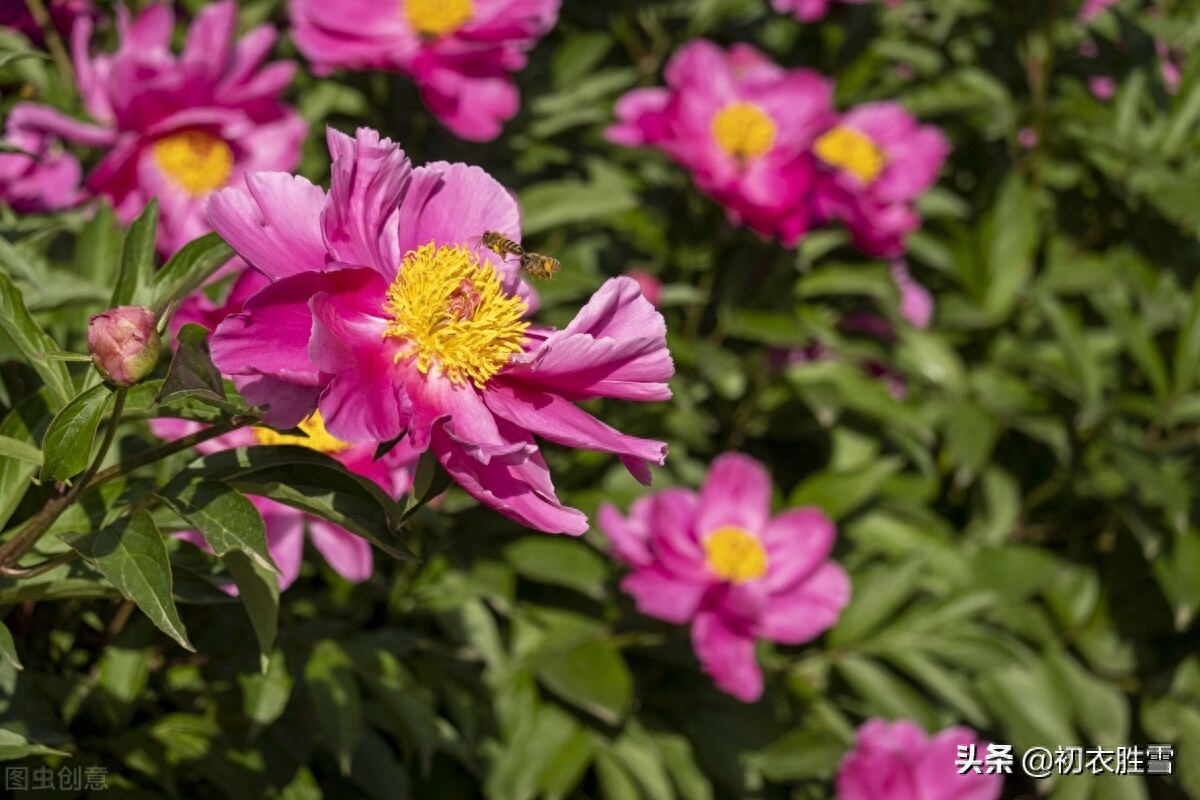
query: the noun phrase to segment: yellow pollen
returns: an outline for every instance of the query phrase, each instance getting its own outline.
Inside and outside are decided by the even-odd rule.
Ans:
[[[423,36],[436,37],[454,33],[471,20],[475,13],[473,0],[405,0],[404,11],[410,26]]]
[[[817,156],[829,165],[843,169],[855,176],[865,185],[873,183],[879,176],[886,164],[885,154],[880,147],[866,135],[848,127],[838,126],[819,137],[815,143],[814,150]]]
[[[395,280],[387,293],[384,310],[391,318],[385,329],[385,337],[401,339],[404,343],[394,360],[413,359],[422,375],[435,369],[455,384],[464,385],[469,381],[481,388],[523,348],[524,335],[529,323],[521,320],[527,307],[520,298],[506,295],[497,272],[471,249],[459,246],[436,246],[431,242],[405,255]]]
[[[298,426],[307,436],[303,437],[289,434],[283,434],[269,428],[257,427],[253,429],[259,443],[265,445],[299,445],[323,453],[333,455],[349,449],[352,445],[337,439],[328,433],[325,428],[322,416],[319,409],[303,421]]]
[[[774,143],[776,135],[776,126],[771,117],[755,104],[743,102],[735,102],[724,107],[712,118],[711,129],[717,143],[727,154],[740,159],[752,158],[763,154],[770,150]]]
[[[192,195],[204,195],[225,186],[233,169],[234,154],[229,145],[220,138],[199,130],[186,130],[158,139],[153,146],[153,153],[160,168],[176,183]]]
[[[734,527],[722,527],[708,536],[704,543],[704,548],[709,566],[716,575],[725,580],[738,583],[762,577],[767,571],[767,557],[766,552],[758,538],[742,529]]]

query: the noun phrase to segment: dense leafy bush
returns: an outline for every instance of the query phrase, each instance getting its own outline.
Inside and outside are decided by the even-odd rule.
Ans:
[[[858,798],[915,796],[854,783],[853,774],[891,775],[863,753],[869,737],[892,735],[870,718],[911,721],[928,733],[969,726],[930,745],[954,782],[955,742],[1011,743],[1018,760],[1001,796],[1071,798],[1200,797],[1200,537],[1191,485],[1200,448],[1200,63],[1186,57],[1200,40],[1196,3],[933,0],[855,3],[718,0],[601,3],[464,0],[400,5],[268,0],[149,9],[37,1],[3,5],[0,76],[8,122],[0,182],[0,754],[31,781],[48,766],[62,797],[84,773],[118,797]],[[417,274],[419,246],[457,244],[492,266],[450,275],[448,247],[429,252],[431,276],[449,281],[437,324],[474,324],[521,287],[535,325],[489,316],[517,345],[417,363],[416,350],[384,350],[369,369],[349,329],[410,302],[378,227],[400,231],[401,274]],[[1077,774],[1039,781],[1021,774],[1020,754],[1033,747],[1139,747],[1173,745],[1172,775]],[[518,262],[439,231],[500,231],[563,265],[550,281],[519,277]],[[445,396],[485,398],[462,406],[422,389],[433,376],[459,377]],[[217,325],[247,302],[242,339]],[[422,192],[397,189],[408,158]],[[403,325],[372,344],[419,340]],[[295,173],[296,178],[244,178],[260,169]],[[993,778],[970,797],[1000,797]],[[262,371],[289,358],[286,379]]]

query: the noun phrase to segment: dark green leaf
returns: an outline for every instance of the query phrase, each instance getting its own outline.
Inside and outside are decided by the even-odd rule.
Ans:
[[[49,390],[43,390],[23,400],[0,421],[0,434],[11,440],[22,442],[36,449],[36,445],[44,436],[44,432],[53,418],[47,400]],[[2,458],[0,462],[0,530],[4,527],[20,502],[40,465],[14,458]]]
[[[52,409],[57,410],[66,405],[74,395],[71,379],[65,364],[61,361],[43,358],[43,353],[62,350],[60,346],[32,319],[26,309],[21,293],[5,272],[0,271],[0,329],[11,339],[27,362],[35,369],[50,391],[50,402]]]
[[[315,647],[305,668],[305,680],[321,730],[327,743],[334,751],[343,774],[350,774],[354,751],[362,734],[363,720],[362,700],[349,657],[335,641],[323,640]]]
[[[16,651],[15,644],[12,635],[7,627],[0,621],[0,657],[7,661],[14,667],[19,670],[23,668]]]
[[[523,537],[504,549],[504,558],[520,576],[534,581],[571,588],[591,597],[601,597],[604,593],[604,585],[609,573],[608,562],[583,542],[577,539],[550,537]]]
[[[87,534],[65,534],[61,537],[102,573],[128,599],[136,603],[154,624],[188,650],[194,650],[187,637],[172,595],[173,582],[165,544],[150,513],[138,509],[129,517],[122,518],[106,528]]]
[[[628,712],[632,699],[632,677],[622,656],[612,645],[600,640],[588,640],[564,651],[554,652],[539,658],[534,668],[539,681],[551,691],[565,700],[592,714],[607,724],[617,725]]]
[[[1004,319],[1013,308],[1033,269],[1033,258],[1038,245],[1038,222],[1034,197],[1019,175],[1014,171],[1002,186],[987,228],[987,253],[988,283],[984,299],[984,307],[997,319]]]
[[[202,480],[185,484],[173,481],[159,494],[176,512],[199,530],[216,555],[223,556],[232,551],[241,551],[261,567],[278,575],[279,571],[269,553],[262,518],[254,504],[239,492],[227,485],[215,480]]]
[[[238,586],[240,598],[250,619],[260,650],[260,667],[265,674],[269,668],[268,660],[274,645],[278,627],[279,605],[279,584],[277,574],[262,564],[250,558],[241,550],[231,550],[223,555],[223,560]]]
[[[235,413],[239,410],[237,406],[227,402],[223,379],[212,361],[207,342],[209,331],[200,325],[189,323],[181,327],[177,335],[176,347],[167,376],[154,403],[160,405],[192,397]]]
[[[70,756],[71,754],[40,745],[32,744],[23,736],[14,732],[0,728],[0,761],[7,761],[21,759],[30,756],[42,756],[47,755]]]
[[[107,411],[113,392],[106,384],[98,384],[74,398],[56,415],[47,430],[41,446],[44,456],[41,472],[41,479],[65,480],[83,471],[88,464],[97,430]]]
[[[155,276],[153,284],[155,310],[159,314],[171,304],[180,300],[200,286],[220,268],[234,256],[233,250],[215,233],[210,233],[187,244],[172,257]]]
[[[149,301],[148,290],[153,278],[155,263],[155,250],[159,213],[157,199],[152,199],[141,214],[131,224],[124,243],[119,270],[109,305],[113,307],[129,305],[142,305]]]

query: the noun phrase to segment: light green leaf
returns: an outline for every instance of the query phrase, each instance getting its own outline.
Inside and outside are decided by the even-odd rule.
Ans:
[[[200,286],[220,268],[234,256],[233,250],[215,233],[210,233],[187,244],[172,257],[155,276],[153,282],[154,308],[160,314],[169,305],[183,298]]]
[[[137,509],[130,517],[125,517],[98,531],[86,534],[63,534],[62,538],[103,574],[128,599],[136,603],[154,624],[188,650],[194,650],[187,637],[172,595],[173,582],[165,544],[149,512]]]
[[[1003,319],[1011,312],[1033,269],[1033,258],[1038,245],[1038,220],[1033,196],[1018,173],[1013,172],[1002,186],[986,228],[988,280],[983,305],[996,319]]]
[[[305,680],[321,730],[327,742],[334,751],[343,774],[350,774],[354,751],[362,734],[363,722],[362,699],[349,656],[337,643],[331,640],[323,640],[314,649],[305,668]]]
[[[16,459],[37,466],[42,465],[43,459],[41,450],[29,443],[16,438],[0,435],[0,457]]]
[[[276,572],[247,556],[243,550],[235,549],[223,554],[223,560],[238,586],[240,598],[252,624],[260,651],[260,668],[265,673],[269,668],[268,660],[277,636],[279,609],[279,580]]]
[[[7,627],[0,621],[0,657],[7,661],[14,667],[19,670],[23,668],[16,651],[15,644],[12,635]]]
[[[6,438],[24,443],[36,449],[36,443],[40,442],[53,416],[47,402],[49,391],[44,389],[21,401],[0,422],[0,434]],[[15,458],[0,458],[0,530],[4,527],[19,504],[40,465]]]
[[[284,652],[277,649],[269,656],[266,672],[239,675],[243,690],[243,711],[251,723],[250,737],[255,738],[259,733],[277,720],[283,713],[289,701],[293,685],[293,678],[288,668]]]
[[[608,562],[583,542],[577,539],[550,537],[523,537],[504,549],[504,558],[519,575],[533,581],[572,588],[590,597],[603,597],[604,585],[609,573]]]
[[[25,306],[21,292],[4,271],[0,271],[0,327],[42,379],[50,391],[50,403],[54,411],[66,405],[74,394],[69,372],[63,362],[42,357],[44,353],[58,351],[62,349],[30,316]]]
[[[19,759],[34,755],[54,755],[68,757],[72,754],[40,745],[32,744],[23,736],[15,732],[0,728],[0,761],[7,761]]]
[[[116,281],[110,301],[110,307],[145,304],[150,299],[148,290],[153,279],[155,264],[155,249],[159,215],[158,199],[152,199],[141,214],[131,223],[125,240]]]
[[[90,459],[96,432],[112,398],[112,390],[105,384],[98,384],[74,398],[56,415],[47,430],[41,446],[44,456],[41,472],[41,479],[65,480],[83,471],[87,466]]]
[[[595,716],[607,724],[616,725],[626,716],[632,702],[632,677],[622,655],[608,642],[593,639],[581,643],[569,649],[550,653],[539,658],[534,665],[535,675],[545,687],[563,699]]]

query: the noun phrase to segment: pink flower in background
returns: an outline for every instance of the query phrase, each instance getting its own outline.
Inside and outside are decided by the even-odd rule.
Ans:
[[[338,574],[351,582],[361,582],[371,575],[373,564],[371,547],[364,539],[340,527],[268,498],[250,497],[263,518],[270,555],[280,569],[280,589],[287,589],[297,577],[302,560],[305,529],[315,547]],[[239,429],[198,445],[195,449],[204,455],[235,447],[287,444],[304,446],[335,458],[350,470],[373,480],[395,497],[410,491],[419,455],[403,441],[378,460],[374,460],[375,444],[351,445],[333,438],[325,429],[318,413],[301,422],[299,427],[308,434],[307,438],[282,434],[265,427]],[[168,442],[205,428],[202,424],[173,418],[156,418],[149,422],[154,434]],[[199,531],[188,531],[179,535],[198,546],[209,548]]]
[[[898,103],[885,101],[860,105],[845,113],[838,123],[819,137],[813,146],[822,168],[815,203],[824,218],[843,220],[850,229],[855,245],[871,256],[897,256],[903,252],[905,236],[920,226],[920,218],[912,206],[914,200],[933,184],[950,148],[948,142],[937,128],[921,125]]]
[[[6,203],[17,213],[39,213],[59,210],[76,204],[81,200],[80,188],[81,170],[78,160],[64,149],[54,138],[45,134],[22,129],[20,122],[21,108],[17,107],[9,119],[4,143],[20,148],[26,153],[0,152],[0,202]]]
[[[816,507],[791,509],[770,517],[771,478],[759,463],[742,454],[728,453],[715,459],[699,492],[672,488],[635,501],[627,518],[607,502],[599,510],[599,525],[613,544],[614,555],[635,570],[622,580],[622,589],[633,596],[641,613],[677,624],[691,623],[691,641],[701,664],[719,688],[748,703],[760,698],[764,682],[753,653],[757,638],[790,645],[807,642],[832,626],[850,597],[850,583],[843,569],[828,559],[836,535],[833,523]]]
[[[958,747],[974,745],[979,759],[986,755],[986,744],[978,740],[974,731],[963,726],[946,729],[931,738],[916,724],[907,720],[892,722],[877,718],[866,721],[858,730],[856,744],[843,760],[836,779],[837,800],[998,800],[1003,786],[1003,775],[968,772],[958,775]]]
[[[210,193],[227,186],[242,186],[247,172],[294,168],[307,127],[300,117],[278,99],[295,72],[292,62],[262,63],[277,37],[273,27],[264,24],[235,39],[237,4],[228,0],[205,6],[190,26],[182,53],[178,57],[170,50],[175,20],[169,5],[152,5],[132,20],[124,7],[117,7],[118,51],[90,57],[91,21],[83,18],[73,31],[72,46],[80,94],[94,124],[73,119],[49,107],[25,105],[25,126],[78,143],[108,151],[86,180],[89,191],[111,199],[121,220],[128,223],[153,197],[159,198],[161,219],[158,244],[162,253],[171,254],[188,241],[208,231],[203,208]]]
[[[1111,76],[1099,75],[1088,77],[1088,86],[1090,91],[1096,99],[1106,102],[1112,99],[1116,91],[1116,82]]]
[[[1119,0],[1083,0],[1078,12],[1078,17],[1079,21],[1086,24],[1090,22],[1110,7],[1115,5]]]
[[[637,283],[642,294],[651,304],[657,308],[661,299],[662,287],[661,282],[654,276],[644,270],[634,269],[629,271],[625,274]]]
[[[35,43],[42,43],[44,33],[29,11],[26,0],[0,0],[0,27],[18,31]],[[90,0],[48,0],[45,5],[55,28],[61,36],[68,36],[77,17],[82,16],[94,16],[95,9]]]
[[[242,269],[229,287],[223,301],[214,302],[203,291],[197,291],[185,298],[171,318],[169,324],[169,329],[174,336],[184,324],[198,324],[212,331],[228,316],[241,311],[246,301],[254,294],[271,283],[270,279],[256,270],[249,268],[239,259],[235,259],[233,263]]]
[[[900,312],[902,317],[914,327],[922,329],[928,328],[934,311],[934,301],[930,292],[910,275],[906,263],[902,260],[896,260],[890,266],[891,275],[900,293]]]
[[[414,168],[399,146],[362,128],[355,139],[331,130],[332,186],[328,193],[300,177],[275,172],[250,175],[247,187],[217,192],[208,209],[213,226],[246,262],[273,282],[246,300],[243,310],[220,323],[210,341],[213,359],[252,404],[271,404],[265,419],[281,429],[295,424],[319,408],[330,435],[351,443],[388,441],[404,433],[415,452],[431,449],[454,479],[476,498],[520,523],[546,531],[579,534],[588,528],[585,515],[559,503],[534,435],[570,446],[616,453],[639,480],[649,482],[649,464],[663,463],[665,444],[621,434],[575,406],[574,402],[597,397],[664,401],[674,368],[665,343],[665,322],[629,277],[608,280],[563,330],[534,326],[525,319],[527,294],[518,267],[479,245],[480,234],[492,230],[519,241],[519,214],[514,198],[483,170],[462,164],[437,163]]]
[[[618,121],[605,132],[608,140],[624,146],[655,146],[691,172],[698,187],[724,205],[731,220],[764,235],[777,237],[786,245],[793,246],[813,222],[809,201],[816,169],[811,150],[815,137],[837,120],[832,105],[832,82],[809,69],[781,69],[756,49],[740,43],[726,52],[708,40],[696,40],[682,47],[665,68],[666,88],[635,89],[618,100],[615,110]]]
[[[320,76],[338,67],[395,70],[413,77],[427,106],[457,137],[475,141],[493,140],[519,109],[519,95],[510,75],[526,67],[526,54],[556,23],[561,0],[350,0],[338,3],[325,0],[289,0],[296,44]]]
[[[791,14],[801,21],[810,22],[822,19],[829,11],[834,0],[771,0],[772,8],[779,13]],[[861,4],[870,0],[841,0],[841,2],[852,4]],[[884,0],[890,6],[896,6],[901,0]]]

